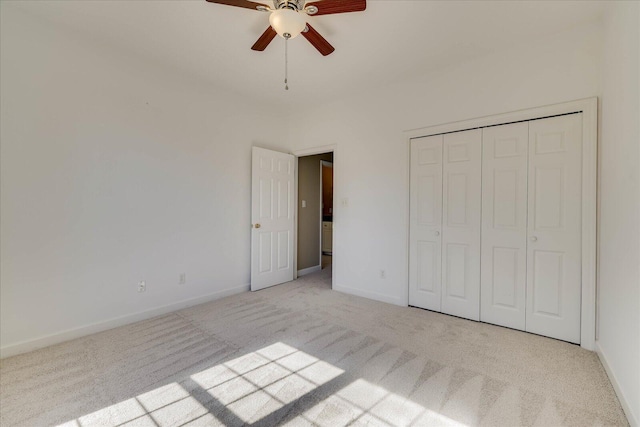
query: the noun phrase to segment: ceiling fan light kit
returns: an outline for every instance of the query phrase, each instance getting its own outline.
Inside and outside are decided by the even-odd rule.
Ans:
[[[264,4],[245,0],[205,0],[208,2],[256,10],[270,13],[269,20],[270,25],[250,49],[263,52],[277,34],[285,39],[285,85],[287,81],[286,74],[287,41],[301,34],[324,56],[331,54],[336,49],[308,23],[308,16],[314,16],[362,11],[366,10],[366,0],[321,0],[308,3],[304,0],[273,0],[273,9]]]
[[[286,39],[297,37],[306,27],[306,19],[302,14],[290,9],[284,8],[273,11],[269,17],[270,26],[276,31],[277,34]]]

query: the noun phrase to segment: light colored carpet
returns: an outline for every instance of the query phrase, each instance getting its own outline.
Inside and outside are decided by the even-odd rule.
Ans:
[[[421,310],[394,306],[330,291],[330,268],[296,281],[254,293],[245,293],[0,361],[0,425],[39,426],[43,425],[104,426],[307,425],[330,426],[353,425],[488,425],[493,426],[628,425],[610,383],[595,354],[566,343],[516,331]]]

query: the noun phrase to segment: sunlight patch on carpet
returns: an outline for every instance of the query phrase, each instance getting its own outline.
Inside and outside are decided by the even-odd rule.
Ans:
[[[304,421],[320,426],[333,426],[350,424],[390,426],[434,424],[448,426],[464,426],[458,422],[426,408],[407,398],[394,393],[361,378],[347,380],[344,370],[284,343],[279,342],[196,373],[180,383],[171,383],[70,421],[60,426],[124,426],[128,424],[146,426],[182,425],[192,422],[199,424],[224,424],[228,422],[249,424],[267,420],[271,417],[286,418],[289,422]]]

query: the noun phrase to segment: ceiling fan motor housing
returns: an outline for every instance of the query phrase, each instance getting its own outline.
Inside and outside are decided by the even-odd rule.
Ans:
[[[282,9],[287,8],[295,11],[299,11],[302,10],[305,2],[305,0],[273,0],[275,9]]]

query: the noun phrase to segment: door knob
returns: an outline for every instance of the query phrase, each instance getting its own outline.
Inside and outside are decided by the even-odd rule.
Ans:
[[[435,231],[434,235],[435,233],[435,236],[439,236],[440,234],[440,232],[439,231]]]
[[[262,226],[258,223],[253,226],[257,229],[261,227]]]
[[[536,242],[537,241],[537,237],[535,236],[531,236],[530,239],[532,242]]]

